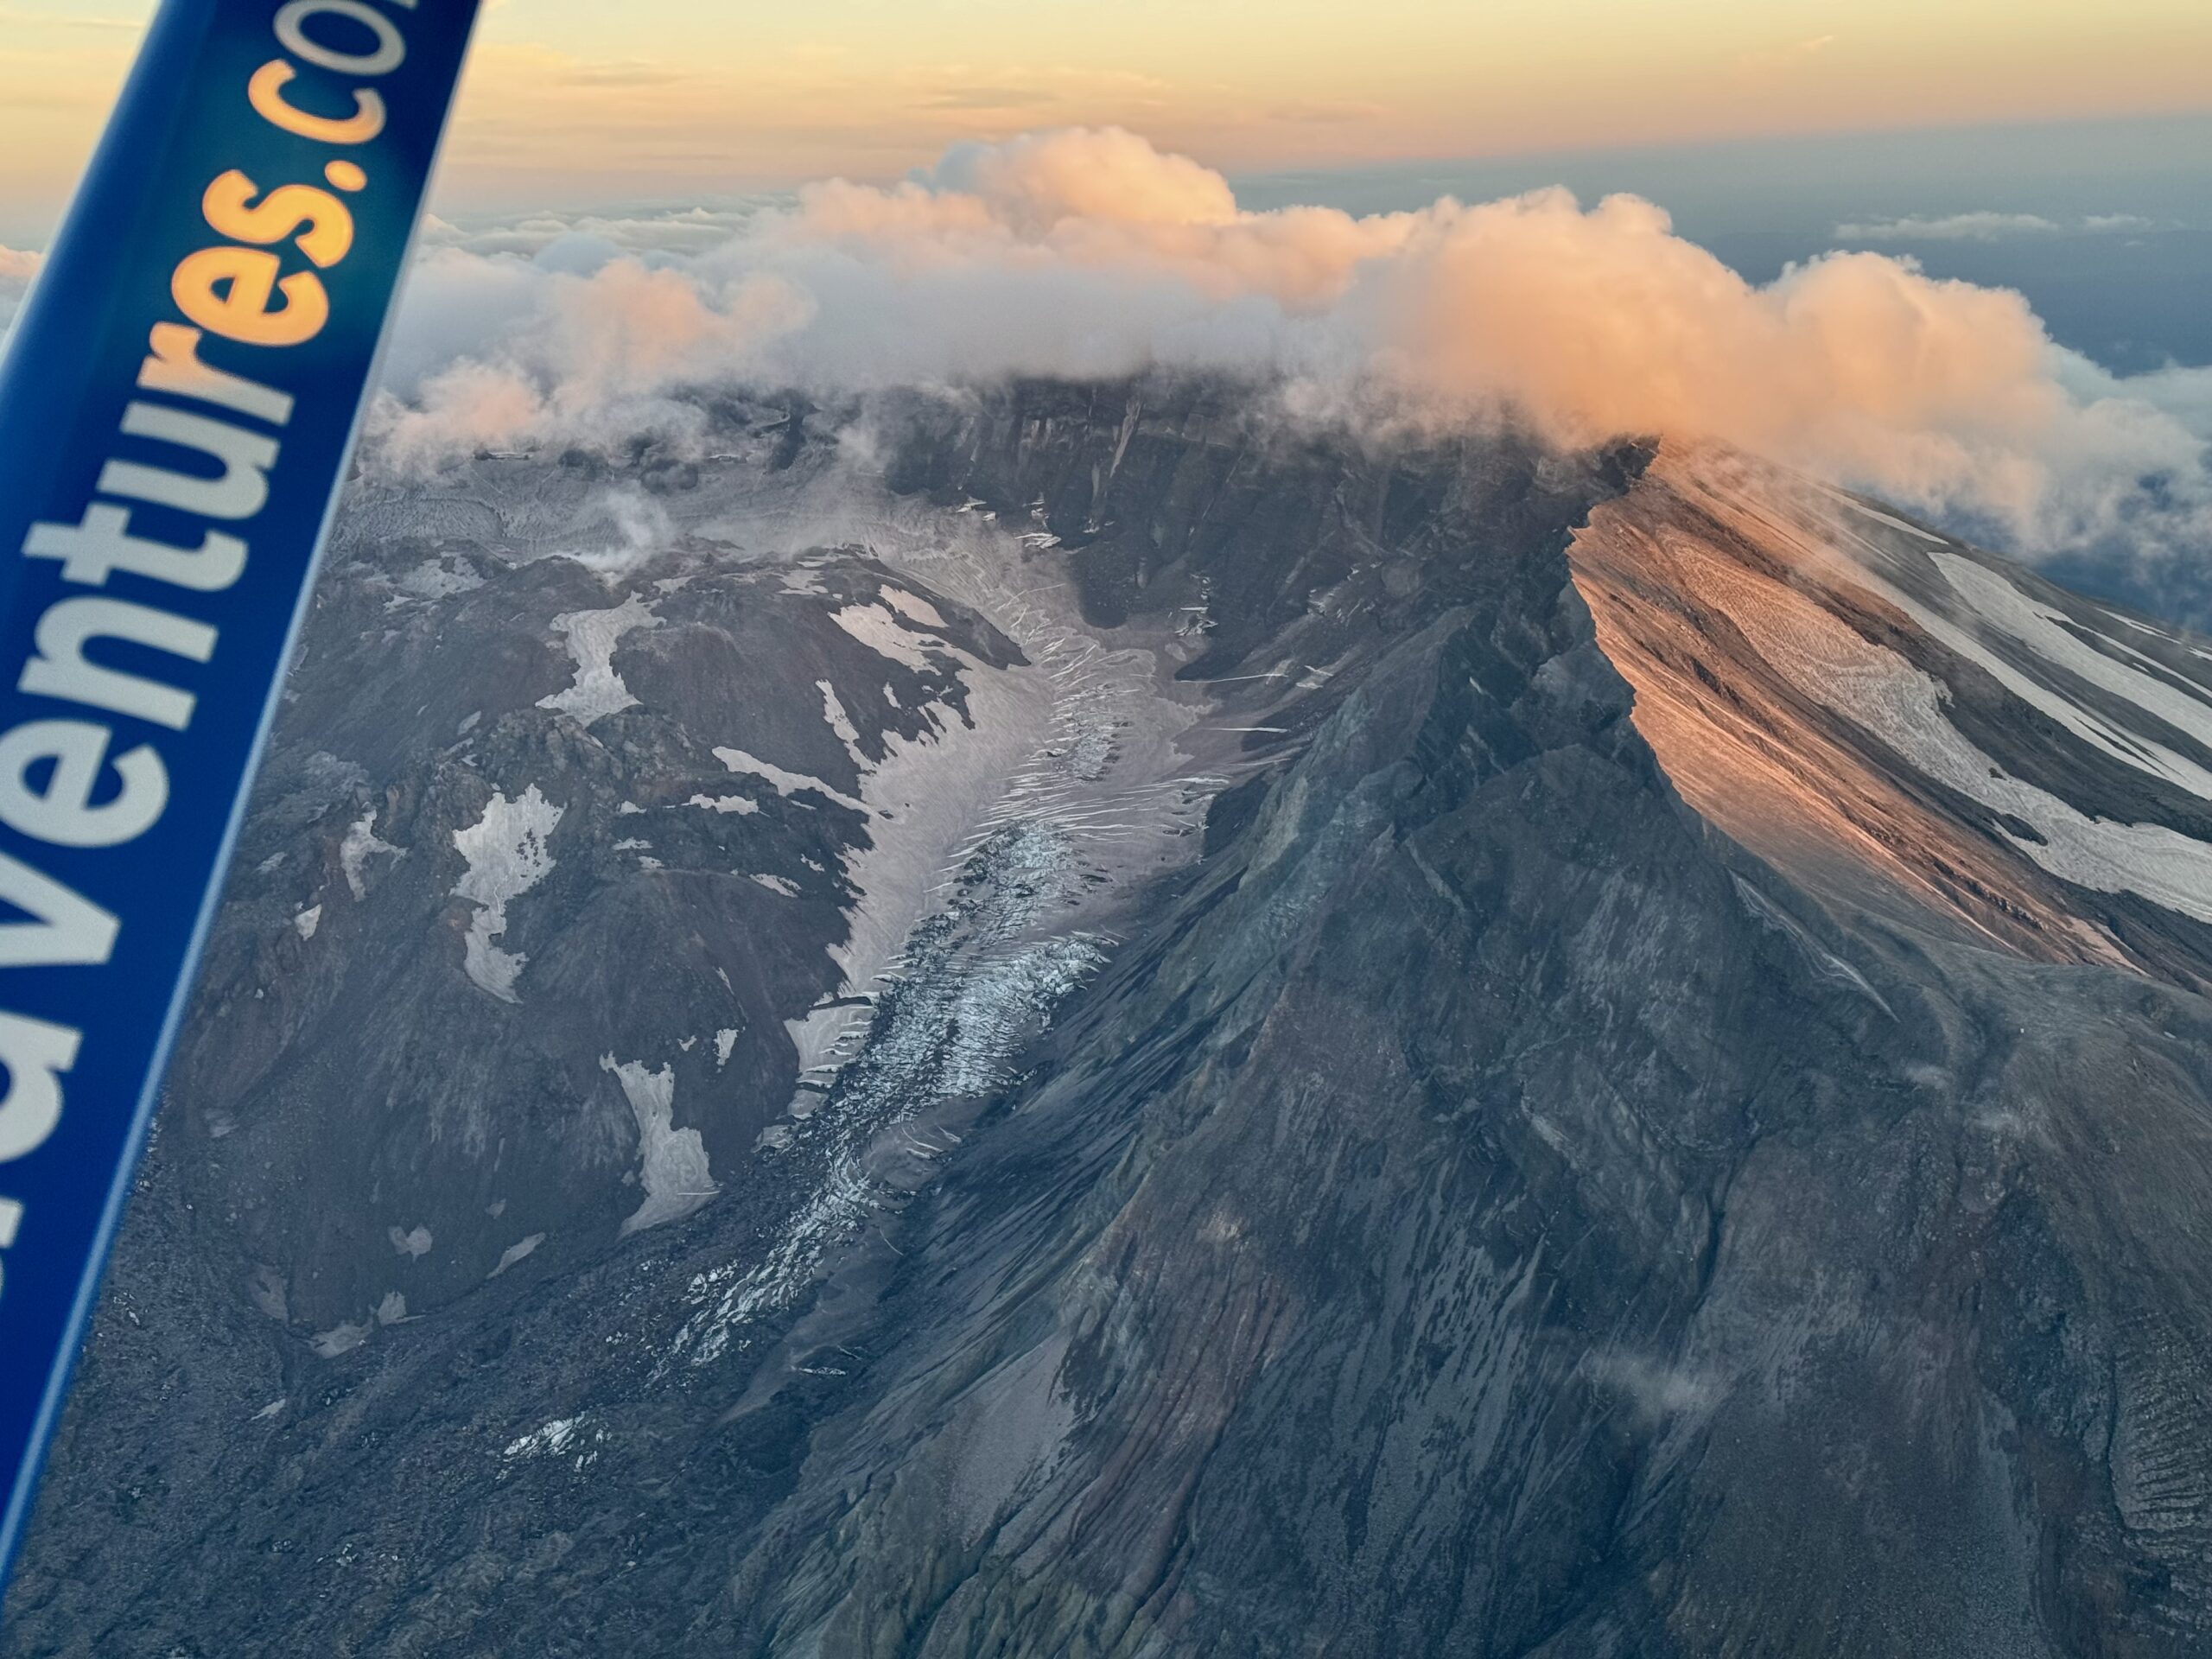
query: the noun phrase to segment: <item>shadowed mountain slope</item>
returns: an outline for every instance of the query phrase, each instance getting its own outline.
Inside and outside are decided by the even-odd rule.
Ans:
[[[7,1655],[639,1653],[857,1656],[2190,1656],[2212,1646],[2212,956],[2211,646],[2083,603],[1885,510],[1713,452],[1550,456],[1506,436],[1426,445],[1288,433],[1210,388],[1036,386],[836,414],[730,407],[726,454],[706,463],[480,461],[433,485],[368,485],[354,500],[4,1630]]]

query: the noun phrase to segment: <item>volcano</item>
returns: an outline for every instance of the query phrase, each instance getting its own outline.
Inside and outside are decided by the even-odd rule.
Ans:
[[[1300,427],[1243,388],[1154,382],[879,397],[846,409],[725,397],[707,452],[483,455],[433,478],[356,480],[4,1624],[7,1656],[2188,1656],[2212,1646],[2212,642],[2077,597],[1885,504],[1712,446],[1632,444],[1565,456],[1506,431],[1442,438]]]

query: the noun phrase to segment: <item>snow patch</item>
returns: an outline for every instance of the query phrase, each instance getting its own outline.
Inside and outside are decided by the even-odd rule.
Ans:
[[[411,597],[425,600],[435,600],[475,590],[485,585],[485,579],[465,563],[450,570],[435,559],[427,559],[398,578],[396,586]]]
[[[816,777],[792,772],[734,747],[718,747],[712,751],[717,759],[733,772],[761,778],[777,790],[779,796],[788,798],[803,790],[819,793],[843,806],[863,812],[868,809],[860,801],[842,792]]]
[[[741,796],[710,797],[702,792],[690,797],[686,804],[725,814],[749,815],[759,812],[759,804],[747,797]]]
[[[567,689],[538,700],[537,707],[570,715],[587,727],[601,718],[639,704],[613,670],[612,658],[620,639],[630,631],[658,627],[659,620],[648,605],[634,594],[620,607],[603,610],[566,613],[553,617],[550,626],[556,633],[564,636],[576,665],[575,681]]]
[[[1820,486],[1826,494],[1866,517],[1938,547],[1948,545],[1942,538],[1842,492]]]
[[[367,1341],[372,1329],[372,1322],[364,1320],[358,1323],[345,1323],[315,1336],[311,1342],[313,1351],[325,1360],[335,1359],[359,1348]]]
[[[647,1196],[637,1211],[622,1224],[623,1236],[687,1216],[718,1192],[701,1135],[696,1128],[675,1129],[673,1126],[674,1070],[671,1065],[650,1071],[638,1061],[618,1063],[611,1052],[601,1058],[601,1068],[616,1077],[636,1118],[639,1134],[640,1182]]]
[[[800,889],[788,879],[777,875],[763,874],[752,874],[749,879],[762,887],[785,897],[796,899],[800,896]]]
[[[1955,726],[1947,712],[1949,689],[1893,651],[1865,638],[1793,588],[1770,581],[1752,585],[1702,549],[1681,548],[1676,554],[1698,569],[1694,590],[1721,610],[1765,660],[1808,696],[1868,732],[1930,779],[2033,830],[2033,837],[2005,832],[2014,848],[2055,876],[2096,892],[2131,892],[2168,908],[2212,924],[2212,847],[2158,823],[2122,822],[2089,816],[2057,796],[2005,772]],[[2073,728],[2088,715],[2005,665],[2000,658],[1923,607],[1912,607],[1922,619],[1951,636],[1944,643],[2030,688],[2019,693],[2039,707],[2054,702],[2074,714]],[[1892,588],[1888,596],[1910,604]]]
[[[397,1254],[413,1259],[418,1259],[430,1253],[434,1244],[434,1236],[427,1226],[418,1225],[408,1231],[395,1226],[389,1228],[387,1236]]]
[[[605,1442],[605,1429],[593,1427],[589,1412],[569,1419],[554,1420],[507,1444],[502,1455],[510,1459],[528,1457],[564,1457],[573,1450],[579,1451],[575,1466],[580,1470],[598,1458],[596,1446]]]
[[[924,639],[901,626],[896,615],[883,605],[849,605],[831,613],[831,620],[849,634],[887,658],[918,671],[926,671],[933,666]]]
[[[932,606],[917,596],[895,588],[885,588],[880,592],[879,598],[893,609],[927,627],[942,630],[946,625],[943,617]]]
[[[733,1052],[739,1033],[735,1028],[721,1028],[715,1034],[715,1043],[717,1067],[726,1066]]]
[[[322,914],[322,906],[318,904],[296,914],[293,919],[293,925],[299,938],[303,942],[310,940],[315,937]]]
[[[478,906],[465,943],[465,970],[479,987],[502,1001],[519,1002],[513,986],[528,957],[500,950],[492,943],[506,931],[506,905],[542,881],[556,865],[546,842],[563,817],[563,809],[545,800],[533,784],[515,801],[496,792],[477,824],[454,832],[454,845],[469,867],[452,893]]]
[[[2212,707],[2157,677],[2099,652],[2064,626],[2064,614],[2034,601],[1995,571],[1947,550],[1931,555],[1950,586],[1987,621],[2038,658],[2155,715],[2169,725],[2212,748]],[[2095,715],[2040,685],[2011,686],[2007,687],[2100,748],[2146,773],[2176,784],[2204,799],[2212,799],[2212,772],[2139,734],[2118,731]]]
[[[816,683],[823,696],[825,718],[834,733],[842,743],[858,766],[865,770],[869,764],[859,747],[859,734],[842,705],[831,682],[823,679]]]
[[[531,1255],[544,1241],[547,1235],[541,1232],[528,1236],[509,1248],[503,1253],[499,1263],[486,1277],[495,1279]]]
[[[1839,518],[1831,518],[1834,531],[1873,555],[1872,562],[1815,536],[1806,543],[1808,551],[1846,580],[1872,591],[1906,613],[1936,641],[1986,671],[2008,691],[2107,757],[2204,799],[2212,799],[2212,772],[2139,733],[2129,731],[2030,674],[1984,641],[1983,631],[2008,638],[2032,657],[2114,694],[2202,742],[2212,744],[2212,708],[2151,674],[2103,655],[2063,626],[2071,619],[2031,599],[2005,576],[1942,545],[1925,556],[1968,613],[1973,626],[1966,626],[1887,579],[1876,566],[1881,550]],[[1890,522],[1886,516],[1851,501],[1865,516]],[[1924,540],[1927,533],[1899,524]]]
[[[373,830],[379,812],[373,808],[350,827],[340,847],[341,868],[353,899],[358,901],[365,897],[364,867],[370,855],[386,853],[397,859],[405,856],[405,851],[378,837]]]

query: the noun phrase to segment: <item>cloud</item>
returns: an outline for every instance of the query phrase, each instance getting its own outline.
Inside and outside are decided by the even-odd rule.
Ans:
[[[1566,446],[1631,434],[1719,440],[1999,531],[2031,554],[2124,532],[2136,546],[2212,545],[2204,440],[2212,430],[2212,370],[2116,378],[2056,346],[2021,295],[1930,277],[1913,262],[1866,251],[1830,254],[1756,285],[1675,232],[1662,209],[1629,195],[1585,207],[1564,190],[1363,218],[1313,207],[1247,213],[1220,175],[1123,131],[1071,130],[957,148],[927,173],[887,188],[835,181],[728,213],[519,222],[471,232],[441,226],[412,282],[374,435],[385,461],[421,467],[478,445],[607,443],[644,431],[703,442],[701,390],[734,381],[839,394],[893,385],[975,384],[1014,374],[1113,377],[1164,367],[1247,376],[1282,388],[1287,405],[1420,423],[1516,423]]]
[[[1794,69],[1822,55],[1836,44],[1838,37],[1831,33],[1745,52],[1738,60],[1738,69],[1762,75]]]
[[[0,245],[0,339],[5,339],[41,261],[41,254],[16,251]]]
[[[1915,216],[1842,223],[1834,227],[1835,239],[1845,242],[1942,241],[1988,241],[2062,233],[2068,226],[2036,214],[1980,211],[1942,216]],[[2088,234],[2121,233],[2158,228],[2154,220],[2130,213],[2088,215],[2079,221],[2080,232]]]
[[[1833,233],[1840,242],[1874,242],[1926,240],[1964,240],[1989,241],[2059,232],[2063,227],[2053,220],[2034,214],[1979,211],[1938,217],[1910,216],[1885,219],[1839,224]]]
[[[1058,92],[1039,87],[983,86],[946,88],[926,95],[918,100],[918,106],[928,110],[957,111],[995,111],[1039,109],[1061,102]]]
[[[570,216],[535,213],[479,219],[464,227],[433,214],[425,216],[419,241],[424,248],[461,248],[478,255],[515,254],[534,258],[553,243],[588,238],[617,252],[630,252],[649,259],[701,253],[722,245],[753,223],[764,208],[790,204],[790,196],[753,197],[713,208],[692,204],[658,209],[642,207],[628,213]]]
[[[690,78],[683,71],[642,60],[620,62],[575,64],[559,70],[557,79],[565,86],[597,88],[662,87],[676,84]]]
[[[1707,1416],[1726,1395],[1723,1379],[1712,1371],[1674,1364],[1647,1356],[1614,1350],[1593,1353],[1584,1361],[1582,1371],[1595,1385],[1623,1400],[1636,1418],[1647,1427],[1662,1426],[1677,1418]]]
[[[1152,226],[1231,224],[1239,217],[1234,194],[1222,175],[1186,157],[1162,153],[1135,134],[1117,130],[1069,130],[1021,136],[1001,143],[957,145],[940,162],[929,181],[928,190],[940,200],[971,200],[1018,233],[1036,235],[1087,220]]]

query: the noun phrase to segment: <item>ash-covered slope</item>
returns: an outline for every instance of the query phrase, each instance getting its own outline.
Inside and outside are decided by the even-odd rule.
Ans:
[[[455,479],[358,498],[0,1646],[12,1654],[1513,1655],[2190,1655],[2212,1649],[2212,966],[2202,906],[2207,646],[2085,606],[1882,511],[1713,454],[1554,458],[1503,437],[1423,447],[1289,435],[1205,388],[1027,386],[961,405],[916,399],[861,418],[781,411],[696,467],[485,459]]]

